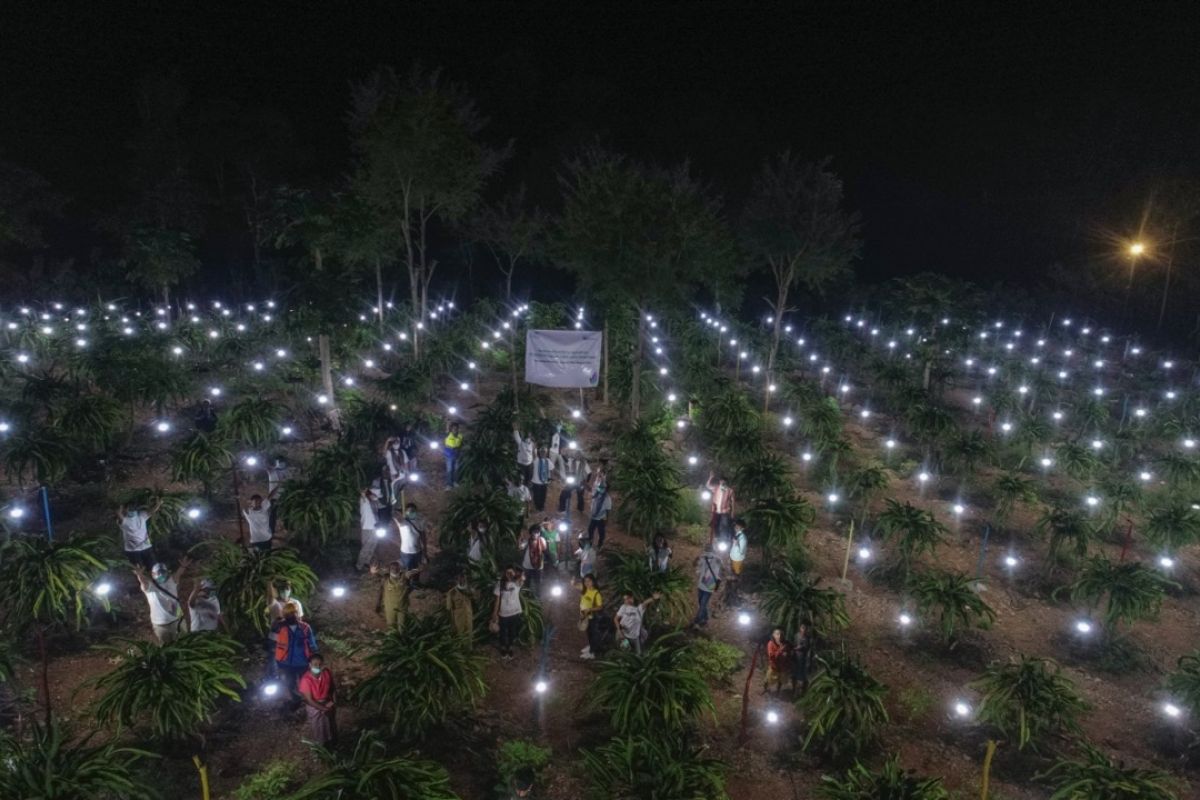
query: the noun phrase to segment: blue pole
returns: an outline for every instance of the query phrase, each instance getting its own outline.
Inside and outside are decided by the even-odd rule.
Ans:
[[[47,487],[43,485],[40,490],[47,531],[47,536],[49,541],[53,542],[53,533]]]
[[[983,537],[981,541],[981,545],[977,567],[977,580],[981,579],[983,570],[984,562],[990,531],[990,524],[986,524]]]

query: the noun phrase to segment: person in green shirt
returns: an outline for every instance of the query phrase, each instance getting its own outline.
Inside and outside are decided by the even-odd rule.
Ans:
[[[445,459],[445,489],[453,489],[457,482],[457,465],[458,457],[462,447],[463,440],[458,423],[451,423],[443,442],[443,451]]]
[[[549,517],[544,517],[541,523],[542,535],[547,544],[546,555],[546,560],[553,569],[558,570],[559,552],[559,530],[557,524]]]
[[[382,574],[376,609],[377,614],[382,611],[387,629],[398,630],[403,627],[408,608],[412,574],[404,571],[399,561],[393,561]],[[372,564],[369,571],[373,575],[380,575],[380,570],[377,564]]]
[[[457,575],[455,583],[446,594],[445,603],[453,627],[458,635],[469,639],[473,636],[474,622],[474,615],[473,596],[468,584],[467,575],[464,571]]]

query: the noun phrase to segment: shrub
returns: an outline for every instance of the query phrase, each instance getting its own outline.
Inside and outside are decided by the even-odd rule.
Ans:
[[[824,800],[949,800],[950,794],[942,785],[940,778],[923,778],[901,768],[898,757],[892,756],[878,772],[872,772],[859,761],[841,778],[824,775],[818,788],[818,796]]]
[[[691,644],[697,670],[702,674],[718,681],[725,681],[735,672],[739,669],[744,659],[744,652],[739,648],[714,639],[700,637],[693,640]]]
[[[346,756],[316,745],[312,749],[327,769],[325,773],[308,781],[286,800],[347,800],[351,798],[366,798],[386,800],[461,800],[451,789],[447,770],[435,762],[414,755],[387,757],[385,744],[373,731],[360,734],[353,751]]]
[[[796,705],[809,723],[802,747],[806,751],[817,751],[835,762],[860,756],[875,746],[889,718],[883,701],[888,689],[870,675],[861,663],[841,650],[816,657],[821,670],[812,681],[807,692],[796,701]]]
[[[774,625],[780,626],[790,635],[802,623],[810,627],[818,636],[827,637],[849,626],[850,620],[846,609],[844,595],[836,590],[819,587],[820,579],[807,575],[805,562],[801,559],[793,558],[768,575],[759,594],[759,606],[764,616]]]
[[[1022,656],[1017,660],[993,665],[971,685],[982,694],[977,717],[980,721],[996,728],[1004,739],[1016,742],[1019,750],[1040,748],[1050,736],[1063,733],[1081,734],[1076,715],[1088,708],[1072,682],[1061,674],[1061,667],[1049,660]]]
[[[996,618],[995,612],[987,604],[973,587],[971,578],[967,575],[941,570],[929,570],[912,577],[907,586],[921,614],[937,621],[937,626],[944,644],[953,645],[961,631],[974,626],[987,629]]]
[[[1127,767],[1121,762],[1115,762],[1090,745],[1082,744],[1080,759],[1062,759],[1036,777],[1050,784],[1055,791],[1050,800],[1177,800],[1176,795],[1168,788],[1171,781],[1169,774],[1160,771]]]
[[[217,595],[221,602],[223,616],[233,631],[241,633],[253,632],[261,637],[267,633],[268,621],[265,611],[270,601],[269,586],[290,583],[297,596],[306,597],[317,584],[317,576],[300,558],[295,550],[288,548],[277,548],[267,551],[243,548],[227,540],[216,540],[210,544],[214,549],[207,560],[206,569],[208,576],[215,582]]]
[[[0,777],[0,790],[5,798],[95,798],[118,797],[124,800],[151,800],[159,796],[157,791],[141,777],[139,766],[142,761],[157,757],[148,751],[118,746],[112,742],[94,747],[89,746],[90,737],[72,747],[65,732],[59,724],[46,728],[35,724],[27,738],[18,738],[0,731],[0,759],[6,767]]]
[[[496,758],[499,781],[495,791],[502,796],[508,790],[515,775],[524,768],[530,770],[536,775],[541,774],[550,763],[553,752],[550,748],[540,746],[527,740],[516,739],[503,742],[499,747]]]
[[[612,739],[607,745],[583,751],[584,765],[590,781],[588,796],[591,800],[633,800],[643,798],[664,800],[729,800],[725,790],[724,763],[705,756],[702,749],[687,744],[678,737],[671,736],[659,737],[634,735]]]
[[[277,760],[269,763],[262,769],[248,777],[234,792],[234,800],[285,800],[288,790],[294,782],[298,769],[297,764],[287,761]]]
[[[599,673],[593,683],[589,701],[591,708],[608,712],[613,730],[621,735],[631,735],[683,731],[701,711],[714,712],[710,691],[699,671],[694,653],[683,636],[678,632],[658,638],[639,654],[631,650],[616,650],[613,655],[599,663]]]
[[[648,618],[658,617],[674,623],[686,622],[689,610],[689,596],[692,584],[677,567],[671,566],[666,573],[652,569],[645,554],[606,548],[603,553],[605,561],[604,582],[612,597],[619,602],[622,595],[627,592],[633,594],[637,602],[642,602],[658,591],[663,596],[648,609]]]

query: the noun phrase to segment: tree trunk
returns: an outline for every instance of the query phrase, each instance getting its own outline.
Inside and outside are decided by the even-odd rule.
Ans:
[[[511,302],[512,296],[512,280],[514,269],[515,268],[511,267],[506,271],[504,272],[506,281],[505,285],[506,289],[506,301]]]
[[[162,287],[162,299],[166,314],[166,320],[169,324],[171,320],[171,311],[169,295],[169,288],[165,283]]]
[[[382,275],[380,259],[375,258],[375,276],[377,288],[377,314],[379,327],[382,334],[384,324],[384,313],[383,290]]]
[[[639,307],[638,311],[636,339],[632,369],[631,404],[631,419],[636,423],[640,418],[640,383],[643,349],[643,338],[644,316]]]
[[[515,323],[509,327],[509,344],[511,375],[513,395],[514,411],[519,411],[519,391],[517,371],[517,354],[515,344]]]
[[[48,674],[48,656],[45,639],[45,627],[39,624],[35,628],[40,661],[40,691],[44,714],[44,723],[47,728],[51,726],[52,714]]]
[[[340,430],[340,421],[336,406],[332,377],[330,340],[328,334],[318,334],[318,344],[321,378],[323,390],[329,401],[329,407],[327,415],[334,430]]]
[[[1168,253],[1166,268],[1165,280],[1159,315],[1157,323],[1156,330],[1161,331],[1164,322],[1168,299],[1173,265],[1173,254],[1178,232],[1178,223],[1176,223],[1173,228],[1171,244]]]
[[[783,312],[785,312],[791,275],[789,270],[788,274],[781,279],[777,279],[777,297],[774,310],[772,342],[768,358],[764,388],[764,397],[763,412],[767,411],[769,405],[770,395],[769,387],[774,379],[774,367],[777,356],[781,336]]]
[[[602,341],[603,351],[603,402],[608,406],[609,400],[609,323],[607,317],[605,318]]]

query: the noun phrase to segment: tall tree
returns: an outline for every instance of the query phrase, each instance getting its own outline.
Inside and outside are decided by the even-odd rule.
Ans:
[[[742,219],[742,238],[749,253],[768,268],[775,283],[773,330],[767,365],[768,382],[772,377],[785,315],[793,288],[802,286],[811,292],[820,293],[831,283],[848,272],[861,247],[859,215],[844,210],[842,180],[829,169],[830,158],[803,164],[786,151],[765,164],[755,183]]]
[[[476,216],[469,228],[470,234],[487,248],[505,279],[505,298],[511,301],[513,274],[519,262],[536,258],[543,252],[549,217],[539,208],[530,208],[526,201],[526,190],[523,184],[519,189],[505,196],[496,205],[483,208]]]
[[[582,289],[609,313],[634,309],[637,327],[632,346],[630,404],[634,419],[640,415],[640,393],[647,313],[684,304],[697,287],[722,282],[734,269],[732,240],[722,217],[720,202],[697,181],[686,164],[669,170],[636,164],[619,155],[594,146],[568,162],[559,180],[564,194],[564,206],[553,236],[558,263],[576,275]]]
[[[352,190],[380,214],[393,220],[398,237],[397,245],[408,272],[414,353],[420,353],[420,327],[427,310],[428,288],[438,264],[430,252],[430,223],[435,220],[450,224],[464,218],[475,207],[485,183],[502,162],[506,152],[486,146],[479,137],[487,122],[462,88],[443,79],[439,71],[428,72],[416,67],[405,77],[386,67],[353,87],[349,119],[356,162],[351,179]]]
[[[123,236],[121,265],[127,270],[126,278],[145,290],[151,292],[160,292],[164,306],[170,309],[170,290],[199,269],[200,263],[194,254],[194,244],[191,236],[184,231],[161,226],[135,224]]]

